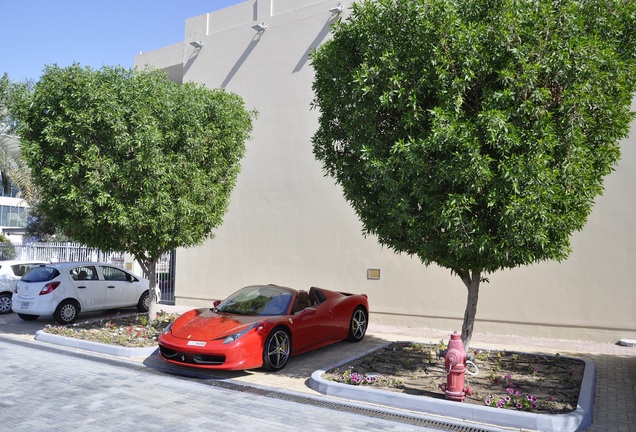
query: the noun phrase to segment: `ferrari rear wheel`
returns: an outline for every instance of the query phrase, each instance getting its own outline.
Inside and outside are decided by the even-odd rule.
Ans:
[[[291,342],[289,334],[285,329],[280,327],[274,329],[267,338],[263,351],[263,369],[270,371],[277,371],[283,368],[286,364],[289,358],[291,350]]]
[[[364,308],[359,305],[354,311],[350,322],[349,329],[348,340],[354,342],[359,342],[364,338],[366,331],[368,323],[368,317],[366,312]]]

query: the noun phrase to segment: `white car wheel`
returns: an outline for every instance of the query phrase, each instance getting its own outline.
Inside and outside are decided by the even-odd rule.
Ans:
[[[0,314],[7,314],[11,312],[12,312],[12,294],[8,292],[2,292],[4,293],[0,293]]]

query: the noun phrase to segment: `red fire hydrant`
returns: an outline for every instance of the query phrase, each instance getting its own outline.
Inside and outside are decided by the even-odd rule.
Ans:
[[[464,348],[460,335],[455,332],[451,336],[447,349],[442,355],[445,359],[445,367],[447,374],[447,383],[439,385],[440,389],[445,392],[446,399],[457,401],[463,401],[467,395],[472,395],[472,386],[465,387],[465,379],[467,355]]]

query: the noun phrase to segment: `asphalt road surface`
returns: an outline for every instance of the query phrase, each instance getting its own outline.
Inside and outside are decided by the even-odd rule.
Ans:
[[[0,315],[0,381],[2,388],[0,399],[0,424],[3,430],[14,431],[147,431],[283,431],[298,429],[305,431],[432,431],[427,425],[407,416],[383,413],[367,407],[323,397],[268,390],[203,376],[184,376],[141,363],[57,347],[34,341],[33,334],[47,324],[54,324],[53,320],[22,321],[14,314]],[[89,316],[93,318],[109,315],[105,313]]]

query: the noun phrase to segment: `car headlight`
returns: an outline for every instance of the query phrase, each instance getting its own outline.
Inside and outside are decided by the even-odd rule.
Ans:
[[[223,344],[227,344],[233,342],[249,332],[255,328],[260,327],[261,323],[260,322],[256,322],[248,327],[234,334],[228,336],[224,338]]]

